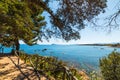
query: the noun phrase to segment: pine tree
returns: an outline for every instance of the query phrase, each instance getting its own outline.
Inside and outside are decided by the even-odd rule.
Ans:
[[[47,39],[48,39],[54,35],[56,35],[53,37],[59,37],[67,41],[72,40],[76,40],[81,38],[80,34],[80,30],[85,28],[85,22],[94,22],[92,21],[94,17],[98,15],[102,12],[104,13],[106,11],[104,10],[107,6],[107,3],[106,5],[107,0],[23,0],[21,1],[25,1],[29,3],[31,2],[41,7],[48,13],[50,17],[50,21],[52,25],[51,30],[49,29],[45,30],[45,29],[40,31],[42,32],[41,37],[45,36],[44,37]],[[54,8],[53,10],[49,5],[55,2],[58,4],[58,10],[57,8],[54,12]]]
[[[40,15],[42,14],[43,10],[41,7],[37,7],[37,6],[31,3],[32,8],[29,8],[28,4],[26,2],[22,2],[18,0],[1,0],[0,3],[0,11],[1,9],[0,16],[0,37],[1,35],[0,43],[3,45],[8,46],[15,45],[17,51],[20,47],[19,40],[23,40],[26,43],[30,45],[35,44],[35,42],[36,42],[38,38],[37,36],[39,35],[39,31],[41,26],[45,25],[44,18],[44,17]]]

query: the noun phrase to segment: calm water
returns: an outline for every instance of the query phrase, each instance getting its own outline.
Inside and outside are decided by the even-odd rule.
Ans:
[[[84,67],[86,69],[98,69],[99,63],[99,59],[104,56],[106,56],[111,52],[115,49],[114,48],[105,46],[88,46],[72,45],[35,45],[33,46],[21,45],[21,50],[23,50],[28,53],[31,54],[37,53],[38,54],[45,56],[53,56],[57,57],[57,58],[65,61],[74,66],[78,68],[80,68]],[[11,50],[7,48],[6,47],[5,52],[9,52]],[[118,48],[117,49],[119,52],[120,50],[119,48]]]

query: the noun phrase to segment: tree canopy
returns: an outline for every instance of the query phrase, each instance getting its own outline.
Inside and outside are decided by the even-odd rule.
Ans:
[[[79,31],[85,27],[85,23],[86,21],[90,21],[101,12],[104,12],[104,7],[105,9],[107,0],[55,0],[52,2],[57,1],[58,5],[58,8],[55,13],[49,6],[49,2],[50,4],[51,0],[43,0],[45,1],[39,0],[28,0],[26,1],[30,1],[36,4],[41,6],[44,10],[50,14],[50,19],[52,20],[50,20],[53,26],[52,25],[52,30],[49,30],[45,31],[52,35],[48,35],[47,33],[46,37],[50,37],[54,34],[58,34],[55,36],[62,36],[62,38],[68,41],[68,40],[75,39],[80,39],[80,33]],[[45,35],[43,30],[41,36]],[[56,31],[53,30],[58,30]]]
[[[0,31],[0,43],[2,43],[2,45],[8,46],[15,45],[17,50],[19,50],[19,40],[23,40],[25,43],[30,44],[34,44],[35,41],[36,43],[37,37],[39,34],[39,30],[41,26],[45,25],[45,22],[43,22],[44,18],[44,17],[41,16],[41,14],[43,11],[43,9],[39,7],[38,7],[34,4],[31,3],[32,7],[33,8],[29,8],[29,5],[27,3],[19,1],[20,0],[1,0],[0,3]]]
[[[55,12],[53,10],[49,5],[52,1],[50,0],[0,0],[0,38],[0,43],[1,43],[8,46],[11,45],[16,45],[17,49],[19,49],[19,46],[17,47],[19,44],[19,40],[23,40],[24,42],[28,44],[32,44],[36,42],[38,38],[38,34],[40,40],[43,36],[47,39],[50,39],[48,38],[54,35],[52,34],[58,34],[55,36],[62,36],[62,38],[68,41],[68,40],[75,39],[80,39],[80,30],[84,28],[85,27],[85,23],[86,21],[90,21],[101,12],[104,12],[104,7],[105,9],[107,0],[55,0],[52,2],[57,1],[58,5],[59,6]],[[46,11],[50,16],[52,27],[51,25],[51,30],[47,30],[46,28],[46,31],[42,29],[40,31],[41,26],[45,26],[44,17],[40,15],[44,12],[42,11]]]

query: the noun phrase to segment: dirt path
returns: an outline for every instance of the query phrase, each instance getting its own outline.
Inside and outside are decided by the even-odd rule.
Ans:
[[[15,67],[18,65],[16,65],[18,60],[16,59],[19,59],[15,56],[3,56],[1,57],[0,58],[0,80],[39,80],[38,78],[39,77],[35,75],[35,72],[33,72],[33,68],[28,66],[25,64],[24,63],[24,62],[20,60],[20,67]],[[45,80],[46,80],[45,77],[44,78],[41,74],[40,76],[41,77],[40,80]]]

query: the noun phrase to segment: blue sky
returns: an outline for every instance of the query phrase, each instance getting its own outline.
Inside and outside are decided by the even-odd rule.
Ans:
[[[42,43],[39,41],[38,40],[38,44],[83,44],[98,43],[107,43],[116,42],[120,42],[120,29],[115,29],[113,30],[109,33],[108,31],[104,30],[101,28],[97,28],[97,31],[94,26],[89,25],[89,22],[87,27],[86,25],[86,28],[80,31],[81,35],[81,39],[76,41],[70,41],[67,43],[64,41],[60,39],[53,39],[55,38],[51,39],[48,43],[45,39]],[[106,11],[103,15],[102,13],[98,16],[96,17],[100,18],[100,22],[99,20],[98,24],[102,24],[104,22],[104,18],[107,17],[115,12],[118,8],[117,6],[116,8],[116,4],[118,4],[119,0],[108,0],[107,5],[109,6],[105,9]],[[57,3],[56,5],[57,1],[53,6],[51,3],[51,6],[53,9],[57,8]],[[52,26],[48,23],[50,22],[48,22],[47,26]],[[50,18],[48,17],[46,17],[46,20]],[[45,14],[46,16],[46,13]]]
[[[113,30],[110,32],[106,30],[101,29],[103,28],[98,28],[96,32],[95,28],[89,26],[87,27],[83,30],[81,32],[81,40],[77,41],[80,43],[107,43],[116,42],[120,42],[120,36],[119,38],[120,34],[120,29],[117,28]],[[118,8],[116,5],[117,4],[118,5],[119,0],[108,0],[107,4],[108,6],[106,9],[106,13],[102,14],[101,14],[97,17],[101,19],[101,21],[99,21],[99,24],[102,24],[104,22],[104,18],[107,17],[115,12]]]
[[[81,30],[80,34],[81,32],[81,39],[76,41],[71,41],[67,43],[67,44],[78,44],[93,43],[107,43],[116,42],[120,42],[120,36],[119,38],[120,34],[120,30],[118,29],[112,30],[111,32],[101,29],[103,28],[98,28],[96,31],[95,27],[91,27],[88,23],[88,27],[87,25],[86,28],[82,30]],[[108,0],[107,5],[109,6],[106,8],[106,12],[103,14],[101,14],[97,17],[101,19],[102,20],[97,23],[102,24],[102,21],[103,23],[105,17],[107,17],[112,14],[116,11],[118,7],[116,7],[116,4],[120,1],[118,0]],[[51,39],[50,42],[44,41],[43,44],[50,44],[54,43],[61,44],[66,44],[66,41],[65,43],[65,41],[57,39]],[[53,8],[56,6],[58,5],[54,5]],[[41,42],[37,42],[40,44],[41,44]]]

